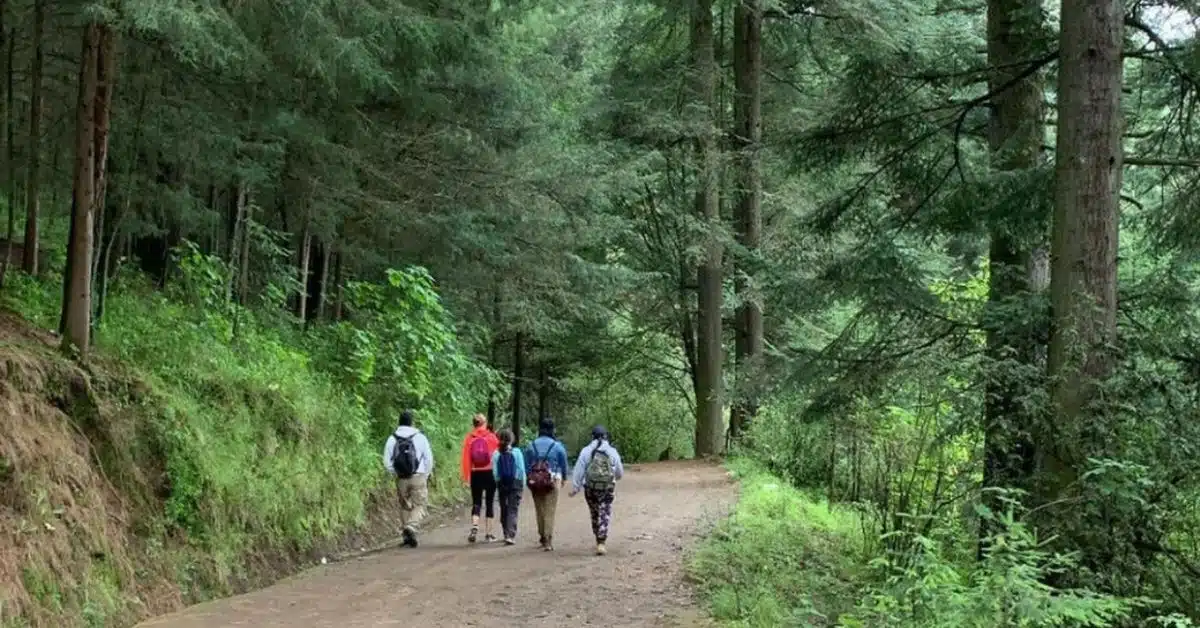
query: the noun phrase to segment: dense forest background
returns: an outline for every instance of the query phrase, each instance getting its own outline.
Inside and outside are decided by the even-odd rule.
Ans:
[[[1139,625],[1200,620],[1200,223],[1197,130],[1200,64],[1191,0],[946,0],[523,1],[0,0],[0,188],[7,229],[0,293],[7,307],[43,331],[8,332],[62,347],[70,361],[39,353],[53,368],[8,357],[11,391],[67,389],[56,404],[93,445],[71,470],[36,452],[32,410],[15,410],[0,452],[0,528],[18,559],[0,559],[0,585],[15,592],[0,614],[14,625],[122,622],[154,611],[146,581],[174,592],[165,605],[228,592],[248,583],[249,556],[309,546],[363,524],[387,495],[376,452],[402,408],[413,407],[445,463],[474,411],[527,435],[540,416],[555,416],[572,448],[594,423],[606,423],[626,458],[637,461],[739,452],[760,524],[776,506],[807,522],[852,515],[856,572],[841,603],[775,542],[790,529],[734,526],[696,562],[723,618],[759,626],[804,621],[879,626]],[[757,604],[729,603],[739,566],[762,576]],[[33,533],[66,518],[73,536]],[[104,477],[92,497],[82,476],[92,466]],[[440,480],[436,496],[449,500],[460,487]],[[791,483],[784,495],[762,473]]]

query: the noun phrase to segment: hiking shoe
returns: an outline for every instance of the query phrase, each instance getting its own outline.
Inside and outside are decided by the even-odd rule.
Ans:
[[[402,532],[403,545],[410,547],[417,547],[418,543],[416,537],[416,535],[414,531],[410,529],[404,529]]]
[[[496,536],[491,534],[486,534],[484,540],[485,543],[492,543],[496,541]]]
[[[475,543],[477,539],[478,531],[478,526],[473,526],[470,531],[467,539],[468,543]]]
[[[607,551],[604,543],[598,543],[596,547],[596,555],[601,556],[606,555]]]

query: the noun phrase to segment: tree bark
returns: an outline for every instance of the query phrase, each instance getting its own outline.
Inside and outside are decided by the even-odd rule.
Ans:
[[[63,333],[65,345],[73,346],[81,355],[86,355],[90,346],[91,291],[90,264],[93,245],[93,219],[98,194],[103,188],[104,167],[98,160],[108,152],[98,141],[107,139],[107,120],[100,119],[108,113],[108,103],[103,101],[109,90],[100,86],[112,74],[111,32],[101,24],[91,23],[84,27],[80,67],[72,211],[68,249],[67,271],[64,277],[64,299],[60,327]]]
[[[1095,423],[1105,415],[1098,405],[1097,383],[1110,375],[1113,363],[1110,349],[1116,338],[1118,214],[1122,162],[1121,113],[1123,4],[1118,0],[1063,0],[1058,89],[1058,121],[1054,226],[1051,247],[1051,296],[1052,318],[1048,361],[1055,424],[1040,435],[1037,451],[1039,464],[1038,503],[1047,504],[1071,497],[1089,454],[1089,443],[1102,429]]]
[[[549,407],[551,392],[551,384],[547,369],[543,364],[539,369],[538,410],[538,416],[539,420],[549,416]]]
[[[524,374],[524,335],[519,331],[514,338],[514,362],[512,386],[512,428],[514,435],[514,443],[520,443],[521,423],[522,388]]]
[[[735,209],[738,241],[745,250],[745,260],[735,277],[735,289],[740,300],[735,322],[735,349],[737,384],[737,398],[731,411],[730,434],[734,439],[743,433],[758,408],[758,380],[764,345],[761,300],[755,293],[754,280],[762,226],[761,212],[762,182],[759,152],[762,134],[762,81],[763,65],[761,41],[763,9],[761,0],[743,0],[735,7],[733,55],[735,91],[734,102],[735,126],[733,136],[734,147],[738,152],[737,201]]]
[[[320,273],[318,281],[318,288],[315,295],[316,302],[314,310],[315,312],[315,319],[319,321],[325,318],[328,307],[328,282],[331,274],[330,271],[334,245],[322,243],[321,248],[322,253]]]
[[[501,314],[500,308],[501,302],[500,289],[497,287],[493,289],[491,315],[490,319],[492,336],[490,345],[490,366],[495,369],[499,369],[500,353],[500,345],[499,341]],[[495,426],[498,415],[498,405],[497,394],[494,390],[489,392],[487,408],[488,421],[490,426]]]
[[[87,259],[89,264],[88,279],[91,285],[88,298],[89,326],[93,324],[91,316],[92,294],[96,285],[95,279],[100,273],[101,252],[103,248],[107,193],[107,171],[111,110],[116,77],[116,51],[114,34],[108,27],[101,27],[101,41],[97,59],[97,78],[94,109],[94,132],[93,201],[92,214],[95,225],[91,247]]]
[[[1033,265],[1036,251],[1042,250],[1050,216],[1035,216],[1032,221],[1019,218],[1023,211],[1014,210],[991,226],[989,256],[989,295],[983,327],[987,330],[987,354],[990,366],[986,387],[984,441],[984,487],[1028,489],[1034,470],[1032,433],[1034,416],[1025,404],[1036,384],[1041,341],[1037,326],[1013,320],[1012,313],[1046,287]],[[987,7],[988,66],[994,68],[988,87],[993,94],[989,138],[993,169],[1018,176],[1041,165],[1044,133],[1043,78],[1037,73],[1023,77],[1026,63],[1041,51],[1045,22],[1039,0],[989,0]],[[984,502],[997,512],[1005,507],[994,492],[985,493]],[[994,530],[985,523],[980,530],[981,538],[987,538]]]
[[[0,289],[5,286],[12,259],[12,248],[15,235],[15,211],[16,193],[14,153],[14,135],[13,128],[15,119],[14,96],[14,51],[15,32],[9,33],[7,29],[7,0],[0,0],[0,49],[5,50],[4,71],[5,69],[3,125],[3,135],[5,143],[4,161],[5,165],[7,201],[7,225],[5,250],[3,264],[0,268]]]
[[[243,205],[242,216],[241,243],[239,249],[240,255],[238,275],[238,302],[244,306],[248,306],[249,274],[250,250],[252,241],[249,229],[253,214],[253,207],[251,190],[243,184],[242,189],[242,201]]]
[[[343,318],[344,296],[344,283],[343,270],[344,248],[340,248],[336,256],[334,277],[335,289],[335,295],[333,319],[340,322]]]
[[[712,0],[695,0],[692,6],[690,46],[693,70],[693,103],[696,107],[695,147],[698,165],[698,187],[695,197],[695,211],[706,227],[703,257],[698,270],[697,357],[697,380],[699,396],[697,400],[696,455],[719,454],[724,450],[722,317],[722,266],[723,248],[720,237],[720,221],[717,184],[719,175],[718,142],[714,111],[716,71],[714,52]]]
[[[39,271],[38,264],[40,200],[41,128],[43,91],[42,87],[43,77],[45,7],[45,0],[34,0],[33,11],[33,52],[30,72],[31,78],[29,136],[28,144],[30,153],[26,184],[26,219],[24,245],[23,268],[25,272],[35,276]]]
[[[307,312],[310,272],[312,234],[307,218],[300,237],[299,256],[299,291],[296,298],[296,307],[295,314],[302,325],[306,322]]]
[[[241,273],[241,256],[244,245],[245,218],[246,206],[246,192],[245,187],[240,181],[235,185],[234,201],[234,217],[232,233],[229,240],[229,266],[230,272],[227,279],[226,294],[226,302],[232,302],[234,295],[234,285]]]

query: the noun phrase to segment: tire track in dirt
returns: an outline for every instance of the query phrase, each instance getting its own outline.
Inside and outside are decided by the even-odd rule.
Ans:
[[[581,494],[569,499],[563,492],[558,506],[554,553],[537,550],[533,503],[527,492],[521,505],[519,542],[511,548],[498,544],[468,546],[465,541],[467,515],[447,526],[425,531],[418,549],[397,548],[315,568],[252,593],[197,605],[174,614],[147,621],[136,628],[374,628],[391,626],[510,627],[516,622],[527,628],[573,625],[663,627],[697,626],[703,623],[682,576],[683,550],[727,512],[735,499],[736,489],[724,470],[713,464],[687,461],[628,466],[626,478],[619,483],[607,556],[594,557],[588,512]]]

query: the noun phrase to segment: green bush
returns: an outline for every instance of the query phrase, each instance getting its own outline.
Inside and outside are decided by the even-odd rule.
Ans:
[[[1150,601],[1121,599],[1080,590],[1062,590],[1045,583],[1052,575],[1074,567],[1070,556],[1051,555],[1013,514],[980,513],[994,521],[997,530],[982,561],[960,561],[942,548],[937,531],[896,544],[880,543],[867,532],[859,515],[790,486],[755,462],[736,458],[729,464],[741,478],[742,493],[735,511],[697,551],[690,562],[689,573],[699,582],[717,619],[733,626],[837,626],[845,628],[976,628],[1077,626],[1098,628],[1123,626],[1135,609],[1148,607]],[[1184,617],[1154,617],[1155,625],[1183,627],[1192,625]],[[888,550],[892,546],[906,548],[902,553]]]
[[[689,564],[689,572],[707,596],[714,617],[733,626],[760,627],[831,625],[840,612],[853,609],[856,583],[869,548],[860,542],[859,521],[853,513],[839,509],[794,488],[745,459],[735,459],[729,464],[741,479],[741,496],[734,512],[696,552]]]
[[[147,386],[134,410],[143,416],[138,442],[123,443],[142,466],[166,470],[163,526],[144,522],[143,530],[183,530],[189,543],[215,573],[196,577],[187,566],[179,581],[199,580],[223,588],[250,550],[279,547],[306,548],[364,521],[369,496],[387,485],[378,454],[402,407],[416,407],[420,426],[430,435],[439,467],[456,469],[458,441],[477,400],[484,399],[496,376],[458,348],[453,322],[442,307],[430,277],[421,268],[389,272],[385,284],[356,283],[350,288],[356,321],[319,326],[304,334],[274,313],[264,316],[226,300],[228,270],[220,260],[186,244],[176,253],[180,271],[167,291],[156,290],[142,274],[122,274],[113,284],[103,320],[96,326],[95,351],[102,362],[118,361]],[[57,327],[61,288],[57,279],[37,280],[15,272],[4,294],[5,304],[46,329]],[[436,497],[444,498],[462,489],[455,483],[440,483]]]

